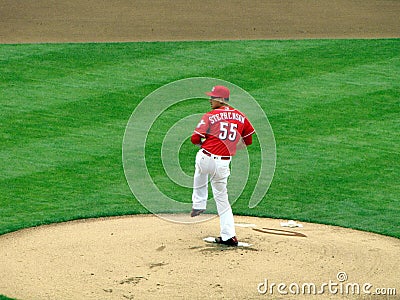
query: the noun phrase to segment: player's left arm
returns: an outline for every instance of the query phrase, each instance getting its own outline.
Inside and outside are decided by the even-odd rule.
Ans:
[[[208,126],[208,121],[207,114],[205,114],[202,118],[198,124],[191,137],[191,141],[194,145],[201,146],[203,142],[204,142],[206,138],[206,134]]]
[[[200,147],[203,143],[205,140],[205,136],[203,136],[195,131],[192,135],[191,138],[191,142],[195,145],[199,146]]]

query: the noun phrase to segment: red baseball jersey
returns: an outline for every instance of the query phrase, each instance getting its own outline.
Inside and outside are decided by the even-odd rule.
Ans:
[[[237,144],[241,138],[245,139],[252,135],[255,131],[249,120],[245,116],[243,113],[238,110],[228,106],[225,106],[206,113],[202,118],[195,129],[193,135],[198,135],[203,138],[205,138],[205,140],[201,147],[212,154],[222,156],[235,156]]]

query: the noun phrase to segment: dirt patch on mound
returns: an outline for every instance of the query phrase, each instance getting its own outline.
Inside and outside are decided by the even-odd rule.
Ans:
[[[295,296],[291,292],[299,292],[295,299],[349,298],[345,288],[354,289],[348,284],[357,284],[361,289],[356,298],[375,299],[370,296],[377,292],[377,288],[395,288],[399,291],[399,264],[400,240],[379,235],[323,225],[302,223],[303,228],[282,228],[279,220],[248,217],[236,217],[237,233],[241,241],[252,243],[250,248],[235,248],[206,243],[201,239],[219,233],[219,222],[217,218],[205,222],[188,225],[169,222],[154,216],[128,216],[117,218],[84,220],[33,228],[0,236],[0,267],[2,274],[0,281],[0,290],[3,294],[20,299],[196,299],[204,298],[229,299],[277,298],[288,299]],[[319,295],[309,296],[313,291],[308,288],[302,293],[302,285],[313,283]],[[327,285],[330,281],[336,285],[336,293],[331,293]],[[365,284],[372,284],[368,290],[372,294],[367,296],[362,290]],[[279,291],[277,286],[280,282],[286,284],[286,288]]]

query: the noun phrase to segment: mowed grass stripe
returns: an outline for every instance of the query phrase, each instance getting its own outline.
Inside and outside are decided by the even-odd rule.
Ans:
[[[88,217],[142,213],[147,213],[133,198],[125,180],[120,160],[113,155],[101,157],[94,157],[83,162],[76,162],[51,168],[41,172],[1,182],[0,186],[3,193],[2,202],[6,201],[7,205],[2,207],[2,217],[0,221],[0,227],[6,231],[18,229],[21,222],[29,223],[29,226],[54,222]]]
[[[8,52],[6,45],[0,47],[1,59],[1,87],[6,89],[0,101],[5,108],[0,114],[0,158],[6,162],[2,167],[0,186],[2,191],[0,233],[27,226],[77,218],[146,212],[130,193],[123,175],[121,156],[121,144],[125,125],[133,109],[146,95],[165,83],[190,76],[204,76],[217,77],[236,83],[254,95],[270,118],[277,142],[278,157],[276,174],[270,190],[262,203],[254,210],[246,208],[253,186],[252,181],[234,207],[235,213],[300,219],[352,227],[399,236],[399,218],[381,220],[383,214],[388,217],[399,216],[399,207],[395,179],[390,176],[398,170],[396,163],[396,141],[391,141],[390,136],[398,127],[398,118],[399,40],[354,40],[314,41],[262,41],[155,43],[46,45],[19,45],[10,47],[9,61],[3,54]],[[160,168],[158,141],[155,137],[149,143],[152,174],[162,190],[186,201],[190,196],[190,190],[177,187],[167,180]],[[200,103],[195,109],[189,105],[180,107],[176,116],[185,116],[203,108]],[[182,166],[189,174],[193,167],[193,159],[188,155],[182,155]],[[258,167],[256,142],[249,150],[255,156],[252,166]],[[195,153],[196,149],[187,141],[183,153]],[[167,116],[160,128],[169,128],[171,120]],[[28,53],[35,48],[36,65]],[[255,181],[257,173],[253,168],[250,179]],[[17,62],[17,57],[26,59],[27,65]],[[393,166],[386,174],[380,170]],[[205,101],[204,111],[210,108]]]
[[[399,212],[399,186],[394,179],[399,171],[398,159],[399,151],[398,141],[393,138],[393,132],[398,132],[400,128],[396,121],[399,111],[397,92],[390,90],[386,93],[380,92],[353,97],[334,102],[312,106],[303,111],[272,117],[272,124],[290,124],[290,127],[276,127],[275,132],[277,139],[278,164],[273,185],[281,180],[280,184],[286,187],[285,194],[276,197],[289,202],[295,202],[298,209],[291,211],[300,219],[310,215],[312,222],[316,219],[328,221],[332,217],[343,226],[364,223],[371,231],[376,225],[375,217],[364,221],[365,216],[359,213],[371,203],[373,207],[379,207],[379,211]],[[391,218],[381,222],[386,226],[393,227],[393,223],[399,225],[399,218]],[[329,208],[329,214],[324,216],[324,207]],[[341,221],[343,212],[347,221]],[[279,174],[286,170],[282,179]],[[269,195],[273,197],[273,188]],[[279,205],[275,209],[280,210]]]
[[[224,67],[221,71],[216,70],[217,74],[226,76],[238,80],[237,84],[241,85],[242,81],[247,86],[247,90],[254,91],[260,89],[264,91],[277,89],[278,91],[285,93],[284,87],[287,85],[292,85],[300,96],[299,91],[306,91],[306,89],[299,89],[301,81],[313,83],[311,79],[322,77],[325,75],[329,78],[335,73],[340,74],[349,70],[356,69],[365,65],[372,65],[382,62],[384,63],[393,60],[398,62],[399,57],[396,51],[400,49],[400,45],[398,40],[364,40],[318,41],[310,40],[308,41],[289,41],[286,45],[287,47],[285,51],[277,52],[271,47],[261,45],[251,48],[255,53],[249,61],[239,60],[236,65]],[[373,70],[380,72],[380,68]],[[240,76],[237,75],[239,69],[240,71]],[[392,70],[395,74],[396,70]]]
[[[400,87],[400,83],[396,80],[400,71],[400,63],[399,58],[394,58],[376,63],[364,64],[359,66],[343,68],[339,71],[300,77],[291,81],[279,82],[271,86],[265,86],[252,92],[252,95],[257,98],[262,106],[267,112],[269,117],[273,117],[277,114],[286,114],[302,110],[308,105],[323,103],[335,102],[342,98],[357,97],[364,94],[382,91],[382,96],[385,96],[386,91],[399,91]]]
[[[97,105],[103,109],[101,105],[107,105],[107,99],[99,104],[95,96],[94,96],[85,102],[79,101],[79,98],[75,97],[68,97],[67,99],[63,99],[64,101],[68,100],[67,106],[73,105],[74,106],[82,111],[86,111],[92,107],[90,106]],[[12,117],[15,122],[10,122],[10,128],[5,128],[6,131],[11,132],[18,132],[19,127],[26,127],[25,120],[28,118],[32,117],[33,121],[36,113],[40,113],[35,111],[32,115],[32,113],[25,114],[27,113],[22,113],[19,119],[15,113]],[[295,91],[298,91],[298,87],[301,86],[308,90],[308,95],[307,104],[310,100],[310,94],[312,94],[310,88],[314,88],[315,94],[316,96],[320,90],[322,85],[325,87],[329,86],[327,83],[328,79],[318,83],[312,82],[311,86],[307,86],[304,82],[304,78],[294,83],[294,87]],[[64,114],[68,113],[68,107],[66,108],[62,106],[58,110],[54,110],[48,102],[53,103],[52,95],[48,95],[51,100],[41,99],[43,100],[43,105],[45,105],[47,109],[39,114],[46,115],[46,111],[48,111],[48,116],[51,118],[61,114],[62,119]],[[291,89],[285,84],[280,86],[277,90],[278,92],[283,90],[287,91]],[[280,104],[281,106],[285,106],[285,103],[291,103],[292,106],[295,99],[292,94],[290,98],[291,101],[287,101]],[[341,86],[333,86],[329,92],[340,90],[341,92]],[[101,80],[96,80],[96,85],[99,87],[105,84],[105,82]],[[75,94],[79,94],[81,98],[85,96],[80,89],[79,91],[75,91]],[[303,102],[299,104],[304,106],[304,98],[299,98],[298,100]],[[102,119],[104,116],[104,112],[100,112],[99,119]],[[329,82],[338,82],[337,78],[332,78]],[[76,100],[82,103],[82,104],[74,104],[72,100]],[[86,87],[89,83],[85,81],[85,88],[90,90],[90,86]],[[106,74],[112,74],[116,70],[112,69]],[[353,73],[346,77],[354,78]],[[310,78],[306,78],[307,82],[311,82]],[[320,101],[321,99],[319,97],[314,101]],[[339,73],[340,79],[345,80]],[[58,95],[58,93],[53,91],[53,94]],[[117,99],[117,101],[119,104],[121,99]],[[107,77],[106,83],[110,81]],[[105,98],[103,94],[99,96]],[[124,98],[123,94],[119,97]],[[271,90],[275,89],[271,86]],[[135,102],[140,100],[137,98]],[[122,108],[122,109],[126,109],[126,106]],[[330,77],[335,76],[331,74]],[[27,108],[25,106],[21,109]],[[270,91],[269,95],[270,97],[271,93]],[[298,98],[298,93],[296,96]],[[81,105],[84,107],[79,107]],[[268,115],[273,115],[272,113]],[[72,116],[75,118],[75,115]],[[373,68],[373,66],[370,67]],[[68,84],[69,83],[63,83]],[[360,83],[358,84],[364,84]],[[47,122],[47,120],[44,121]],[[26,130],[26,128],[23,129]]]
[[[58,104],[58,101],[72,101],[71,97],[64,97],[78,93],[84,97],[84,93],[99,92],[99,88],[112,90],[122,86],[130,84],[134,86],[141,83],[145,84],[166,76],[166,80],[178,76],[184,76],[195,68],[198,73],[219,70],[223,73],[234,74],[240,69],[243,77],[256,73],[260,75],[269,74],[263,78],[263,86],[270,86],[271,80],[282,82],[280,74],[285,73],[285,80],[292,80],[298,77],[304,77],[310,72],[327,72],[327,67],[341,68],[365,60],[362,55],[354,58],[347,53],[352,50],[341,49],[342,61],[346,60],[346,64],[341,63],[331,64],[339,57],[329,57],[332,46],[322,41],[318,42],[310,41],[306,44],[295,42],[291,45],[286,41],[271,43],[264,41],[233,43],[204,42],[200,47],[192,43],[141,43],[116,45],[107,51],[107,48],[97,44],[79,45],[58,45],[60,49],[50,52],[44,50],[45,55],[37,54],[26,58],[22,61],[11,61],[14,65],[3,64],[5,68],[12,68],[18,70],[7,76],[3,73],[3,83],[7,77],[13,83],[11,93],[23,92],[31,89],[29,96],[32,101],[20,109],[35,108],[42,105],[40,96],[50,91],[42,90],[48,88],[56,91],[51,99],[44,99],[52,102],[47,104]],[[123,74],[117,81],[109,74]],[[64,94],[56,88],[68,90]],[[7,85],[3,95],[7,97]],[[296,68],[292,68],[295,63],[299,64]],[[346,43],[354,44],[353,40]],[[374,54],[375,59],[380,55]],[[196,60],[189,60],[194,56]]]

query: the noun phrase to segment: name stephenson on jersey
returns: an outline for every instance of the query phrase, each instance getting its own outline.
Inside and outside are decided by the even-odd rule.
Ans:
[[[239,113],[233,112],[220,112],[220,113],[213,115],[209,116],[209,120],[211,124],[211,125],[219,121],[228,120],[236,120],[243,124],[244,124],[245,120],[244,116],[240,115]]]
[[[239,111],[227,106],[227,107],[215,109],[205,114],[200,121],[195,129],[191,139],[192,143],[197,145],[200,144],[202,148],[213,154],[223,156],[233,156],[236,152],[236,145],[242,137],[246,145],[251,144],[251,136],[254,132],[254,128],[246,117]],[[200,137],[206,139],[202,144],[200,141]]]

